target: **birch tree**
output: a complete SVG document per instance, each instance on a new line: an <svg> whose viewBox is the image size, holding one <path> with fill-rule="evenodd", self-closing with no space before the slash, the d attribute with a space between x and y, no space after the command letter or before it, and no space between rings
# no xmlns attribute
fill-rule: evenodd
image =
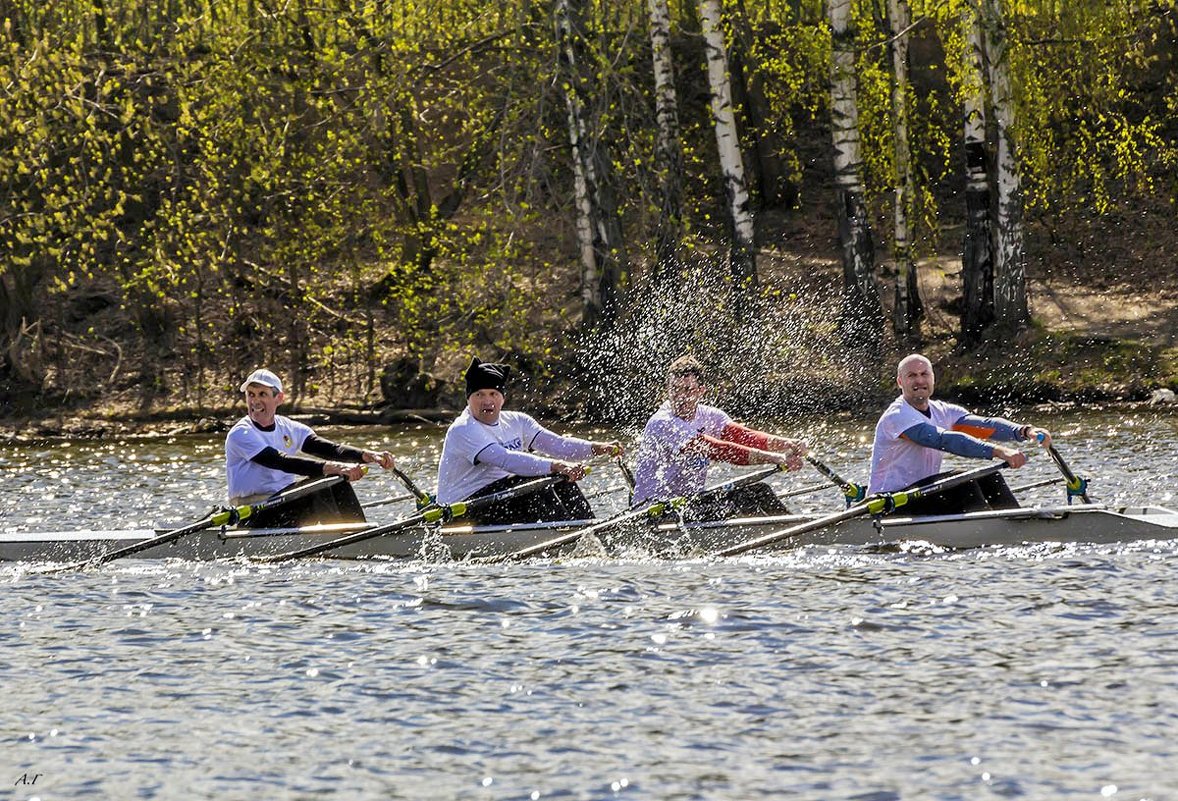
<svg viewBox="0 0 1178 801"><path fill-rule="evenodd" d="M578 220L577 227L582 263L583 322L590 327L611 322L617 311L618 292L625 272L626 258L616 197L610 184L610 162L606 154L605 143L594 133L587 101L592 95L584 73L591 72L581 55L586 51L581 0L557 0L554 11L560 66L560 79L567 108L569 136L573 157Z"/></svg>
<svg viewBox="0 0 1178 801"><path fill-rule="evenodd" d="M891 34L889 42L892 64L891 104L896 178L893 225L893 254L896 276L893 316L893 331L900 342L917 343L920 339L920 321L923 315L923 307L919 294L916 271L912 258L910 222L914 196L914 183L909 144L908 75L908 40L911 16L907 0L888 0L888 16Z"/></svg>
<svg viewBox="0 0 1178 801"><path fill-rule="evenodd" d="M704 37L713 122L720 164L723 174L732 230L732 243L730 259L730 271L738 290L747 290L757 284L757 274L753 219L749 207L749 198L738 133L733 109L729 67L719 0L699 0L698 4Z"/></svg>
<svg viewBox="0 0 1178 801"><path fill-rule="evenodd" d="M788 149L779 131L766 89L768 79L758 52L768 47L753 29L744 0L735 0L731 16L734 42L732 49L731 68L734 86L738 91L738 106L742 106L752 142L748 150L747 162L751 169L749 185L757 188L760 208L772 208L795 205L798 195L798 188L791 178L784 154Z"/></svg>
<svg viewBox="0 0 1178 801"><path fill-rule="evenodd" d="M982 38L976 9L967 5L962 15L962 24L965 36L962 50L963 102L963 132L966 175L966 224L962 256L963 303L961 314L961 344L969 348L980 343L985 329L993 322L994 314L991 209L986 150L986 120L985 85Z"/></svg>
<svg viewBox="0 0 1178 801"><path fill-rule="evenodd" d="M657 126L655 156L655 167L659 177L659 215L656 225L656 278L660 281L675 281L679 271L679 250L683 234L683 159L672 53L670 45L671 21L667 0L649 0L650 33L655 91L655 106Z"/></svg>
<svg viewBox="0 0 1178 801"><path fill-rule="evenodd" d="M854 41L855 34L851 17L851 0L827 0L827 15L832 37L832 52L830 68L831 96L831 127L833 143L838 222L844 272L844 286L839 329L846 347L863 351L872 357L879 357L883 324L883 311L874 271L874 248L864 197L857 108Z"/></svg>
<svg viewBox="0 0 1178 801"><path fill-rule="evenodd" d="M1011 85L1009 44L1001 0L982 0L982 28L988 74L990 100L996 132L995 172L996 206L994 210L994 249L993 284L995 323L1001 330L1010 331L1024 327L1028 320L1026 289L1026 259L1023 224L1023 197L1016 139L1015 103Z"/></svg>

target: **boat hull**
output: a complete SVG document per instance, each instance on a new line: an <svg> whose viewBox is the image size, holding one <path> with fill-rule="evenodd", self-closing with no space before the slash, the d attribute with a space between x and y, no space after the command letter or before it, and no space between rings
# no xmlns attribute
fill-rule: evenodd
<svg viewBox="0 0 1178 801"><path fill-rule="evenodd" d="M1049 542L1118 543L1139 540L1178 539L1178 511L1157 507L1111 508L1099 505L1042 507L918 518L858 518L777 541L768 551L818 545L880 545L916 540L941 548L971 548ZM324 558L357 559L371 558L444 560L505 555L550 540L593 521L581 521L564 525L537 524L509 527L448 526L441 528L416 527L387 536L375 537L322 554ZM632 552L677 556L706 554L807 523L815 518L800 516L778 516L682 525L639 525L602 532L594 544L598 553L614 554ZM280 554L323 543L362 529L363 525L349 524L286 529L209 529L136 553L134 557L197 560L248 558ZM146 529L114 532L81 531L32 533L0 532L0 561L81 561L156 536L158 532ZM570 551L572 543L547 554L556 555Z"/></svg>

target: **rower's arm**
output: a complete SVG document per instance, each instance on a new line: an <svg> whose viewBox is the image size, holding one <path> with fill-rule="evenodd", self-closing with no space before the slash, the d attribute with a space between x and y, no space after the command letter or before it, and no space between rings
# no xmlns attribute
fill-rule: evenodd
<svg viewBox="0 0 1178 801"><path fill-rule="evenodd" d="M551 473L553 461L524 452L508 450L498 443L494 443L487 446L476 455L474 463L494 466L514 475L529 476L543 476Z"/></svg>
<svg viewBox="0 0 1178 801"><path fill-rule="evenodd" d="M312 433L306 437L300 448L305 453L327 460L335 460L347 462L364 463L364 452L360 449L346 445L338 444Z"/></svg>
<svg viewBox="0 0 1178 801"><path fill-rule="evenodd" d="M531 441L530 449L555 458L573 461L584 461L593 456L593 442L574 437L562 437L542 428Z"/></svg>
<svg viewBox="0 0 1178 801"><path fill-rule="evenodd" d="M964 432L940 429L930 423L919 423L904 431L901 436L919 445L969 458L988 459L994 456L994 446Z"/></svg>
<svg viewBox="0 0 1178 801"><path fill-rule="evenodd" d="M291 474L312 477L324 476L323 467L325 462L319 460L302 457L285 455L272 447L267 447L249 460L253 462L267 468Z"/></svg>
<svg viewBox="0 0 1178 801"><path fill-rule="evenodd" d="M954 431L964 433L981 440L991 439L998 441L1023 441L1027 439L1023 432L1030 426L1023 426L1002 418L992 417L982 417L972 414L968 414L957 420L952 427Z"/></svg>
<svg viewBox="0 0 1178 801"><path fill-rule="evenodd" d="M683 447L682 452L701 455L712 461L718 461L738 465L747 465L776 463L781 458L779 454L719 439L710 435L700 434L693 438Z"/></svg>

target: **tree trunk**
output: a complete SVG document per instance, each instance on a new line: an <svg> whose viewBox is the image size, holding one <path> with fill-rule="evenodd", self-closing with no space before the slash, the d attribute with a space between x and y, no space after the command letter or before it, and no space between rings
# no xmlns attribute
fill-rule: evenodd
<svg viewBox="0 0 1178 801"><path fill-rule="evenodd" d="M753 58L755 35L749 23L744 0L737 0L733 25L736 42L733 49L733 78L743 105L749 133L755 142L748 159L754 166L752 179L757 187L761 206L765 208L794 207L798 202L799 189L791 178L788 164L783 156L787 149L786 144L774 125L774 112L766 95L764 71Z"/></svg>
<svg viewBox="0 0 1178 801"><path fill-rule="evenodd" d="M997 199L994 226L994 268L993 272L995 323L1000 332L1008 333L1023 328L1028 320L1026 289L1026 259L1023 226L1023 197L1015 135L1015 110L1010 78L1009 49L1005 24L1000 0L986 0L983 4L983 29L990 87L990 97L997 133L995 177Z"/></svg>
<svg viewBox="0 0 1178 801"><path fill-rule="evenodd" d="M670 15L667 0L649 0L650 33L654 76L657 131L655 166L660 182L660 206L657 227L655 276L658 283L675 282L679 275L679 250L683 234L682 194L683 190L683 164L672 54L670 43Z"/></svg>
<svg viewBox="0 0 1178 801"><path fill-rule="evenodd" d="M898 342L914 345L921 341L920 322L923 315L923 305L920 297L915 266L912 259L910 221L914 198L914 183L908 139L908 30L910 23L910 12L906 0L888 0L888 15L891 33L890 47L893 69L891 99L895 164L897 179L894 202L893 252L896 274L893 320L893 330Z"/></svg>
<svg viewBox="0 0 1178 801"><path fill-rule="evenodd" d="M831 121L840 241L844 270L844 287L839 326L843 342L848 349L861 351L868 358L877 359L880 352L884 316L874 272L874 249L861 180L862 164L858 127L854 42L854 30L851 25L851 0L828 0L827 11L832 37L831 84Z"/></svg>
<svg viewBox="0 0 1178 801"><path fill-rule="evenodd" d="M583 322L588 327L609 325L616 316L620 288L628 264L615 194L609 180L611 167L604 143L592 133L591 115L585 101L594 95L585 84L584 47L584 28L581 22L583 0L557 0L554 9L556 35L569 123L570 144L572 148L575 175L578 169L585 186L580 190L588 200L588 207L578 200L578 216L589 223L592 232L593 262L589 265L582 251Z"/></svg>
<svg viewBox="0 0 1178 801"><path fill-rule="evenodd" d="M711 94L711 104L720 163L723 172L732 228L732 242L730 273L738 292L747 292L757 285L757 272L753 220L749 208L749 199L737 128L733 110L727 51L722 28L720 0L699 0L699 8L705 42L707 69Z"/></svg>
<svg viewBox="0 0 1178 801"><path fill-rule="evenodd" d="M982 38L976 11L968 7L963 16L966 38L963 55L967 80L964 108L964 147L967 176L965 193L966 207L966 225L962 257L963 299L960 344L970 349L982 341L983 333L994 319L993 272L990 192L988 179L986 150L985 91Z"/></svg>

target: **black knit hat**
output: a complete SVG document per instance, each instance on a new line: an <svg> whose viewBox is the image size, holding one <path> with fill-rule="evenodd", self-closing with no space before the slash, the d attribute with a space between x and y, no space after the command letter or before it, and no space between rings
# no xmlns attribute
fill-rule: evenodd
<svg viewBox="0 0 1178 801"><path fill-rule="evenodd" d="M504 391L511 368L506 364L481 362L477 357L472 357L472 361L465 374L466 392L467 397L482 389L494 389L502 393Z"/></svg>

